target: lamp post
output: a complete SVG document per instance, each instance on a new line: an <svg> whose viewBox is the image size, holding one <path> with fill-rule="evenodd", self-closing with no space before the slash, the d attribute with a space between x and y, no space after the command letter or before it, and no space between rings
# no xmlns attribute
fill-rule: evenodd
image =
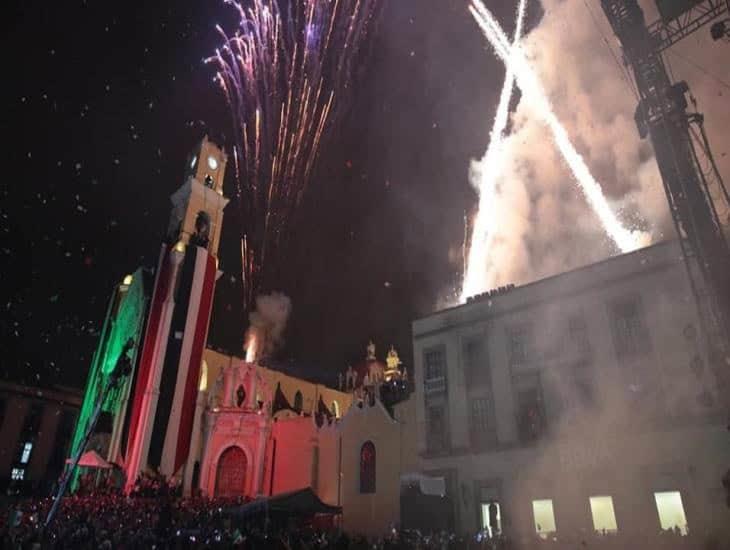
<svg viewBox="0 0 730 550"><path fill-rule="evenodd" d="M87 429L72 461L70 466L66 469L62 478L55 496L54 501L44 523L44 529L49 527L58 511L61 501L86 446L93 433L102 409L103 404L110 391L117 387L120 382L131 373L131 362L127 354L134 344L134 341L130 338L125 344L114 368L105 387L102 392L91 416Z"/></svg>

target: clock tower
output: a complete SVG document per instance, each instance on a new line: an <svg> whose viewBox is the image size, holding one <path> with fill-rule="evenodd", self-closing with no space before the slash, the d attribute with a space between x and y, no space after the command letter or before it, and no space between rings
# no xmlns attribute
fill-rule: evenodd
<svg viewBox="0 0 730 550"><path fill-rule="evenodd" d="M206 136L188 159L184 183L171 197L172 209L165 242L161 246L146 326L140 361L131 386L130 401L122 430L122 448L126 450L123 457L127 480L126 490L130 491L141 472L148 468L158 471L165 476L181 478L189 454L202 357L206 342L216 280L220 275L217 256L223 218L223 211L229 200L223 196L223 182L227 158L224 152Z"/></svg>

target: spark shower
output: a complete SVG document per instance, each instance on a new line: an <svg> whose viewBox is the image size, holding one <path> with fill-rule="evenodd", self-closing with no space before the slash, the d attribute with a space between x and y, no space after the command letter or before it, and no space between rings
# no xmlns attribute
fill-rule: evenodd
<svg viewBox="0 0 730 550"><path fill-rule="evenodd" d="M501 148L508 117L509 102L515 79L522 92L522 100L528 101L541 115L586 200L597 216L604 230L621 252L628 252L649 244L651 238L647 233L625 227L615 215L602 191L599 183L595 180L580 154L575 149L565 129L558 119L537 76L528 62L519 44L525 11L525 0L520 0L517 11L516 33L512 45L497 21L481 0L472 0L469 10L498 57L505 65L506 76L490 137L490 143L484 156L475 166L474 174L479 178L475 184L479 197L479 206L475 217L461 293L461 303L469 297L483 291L491 284L487 276L491 240L499 220L499 210L496 204L496 188L501 166Z"/></svg>
<svg viewBox="0 0 730 550"><path fill-rule="evenodd" d="M241 247L245 311L250 311L266 277L276 270L282 241L287 235L288 223L309 183L321 144L336 121L339 109L347 96L349 84L376 12L376 0L252 0L245 4L232 0L224 0L238 12L239 25L231 36L218 26L223 43L208 61L217 68L216 80L223 92L230 108L234 133L234 160L238 201L242 211Z"/></svg>
<svg viewBox="0 0 730 550"><path fill-rule="evenodd" d="M265 329L278 323L258 322L265 318L264 312L252 309L264 298L278 303L276 310L288 313L291 307L289 299L279 292L263 296L264 286L275 284L272 278L278 271L285 239L290 233L289 223L309 183L322 142L336 122L339 110L345 102L352 76L376 12L376 0L251 0L245 4L232 0L224 0L238 12L239 25L231 36L218 26L223 43L207 61L217 67L216 80L223 92L230 108L234 138L234 161L238 203L241 210L241 251L243 294L243 308L251 323L244 342L247 360L252 361L272 350L267 344L277 339Z"/></svg>

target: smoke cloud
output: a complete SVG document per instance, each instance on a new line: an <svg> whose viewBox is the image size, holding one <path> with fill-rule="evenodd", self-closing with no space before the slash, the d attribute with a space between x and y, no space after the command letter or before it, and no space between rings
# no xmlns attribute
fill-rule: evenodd
<svg viewBox="0 0 730 550"><path fill-rule="evenodd" d="M621 60L620 48L598 3L543 0L544 15L538 24L522 41L527 57L542 83L559 119L623 222L632 228L649 231L656 242L675 236L651 143L639 138L633 118L637 101ZM521 99L511 115L511 130L503 141L502 171L496 184L494 236L486 263L486 288L512 283L523 283L603 259L618 252L602 230L597 218L578 189L539 112L532 109L528 101ZM676 46L667 55L675 80L686 79L698 102L698 109L707 113L707 130L722 174L728 174L730 162L724 151L730 132L730 114L723 104L728 88L720 81L729 79L730 68L720 60L727 53L725 45L711 42L708 32L701 31L686 43ZM476 185L484 168L477 160L470 166L470 181ZM647 2L643 2L648 22L657 16ZM681 55L687 62L675 61ZM486 45L488 55L494 55Z"/></svg>
<svg viewBox="0 0 730 550"><path fill-rule="evenodd" d="M246 360L252 362L258 359L269 357L283 342L283 336L292 307L291 301L289 297L280 292L273 292L269 294L265 294L255 297L256 309L249 316L249 325L245 338Z"/></svg>

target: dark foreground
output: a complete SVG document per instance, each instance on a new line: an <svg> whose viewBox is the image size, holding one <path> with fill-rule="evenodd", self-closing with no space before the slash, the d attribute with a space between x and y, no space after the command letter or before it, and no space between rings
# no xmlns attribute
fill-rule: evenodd
<svg viewBox="0 0 730 550"><path fill-rule="evenodd" d="M163 496L155 498L127 498L115 495L66 498L56 519L48 530L43 530L42 525L51 503L51 499L32 499L20 501L7 507L1 518L0 533L3 549L170 549L237 548L246 550L387 549L459 550L464 549L525 550L552 548L612 550L616 549L679 550L730 550L730 546L710 539L665 532L637 539L629 539L616 535L585 534L565 539L517 541L483 539L479 537L458 537L448 534L422 535L416 531L391 532L387 538L375 541L345 534L335 529L316 528L316 521L273 520L263 517L235 520L227 511L239 502L229 500L183 499Z"/></svg>

